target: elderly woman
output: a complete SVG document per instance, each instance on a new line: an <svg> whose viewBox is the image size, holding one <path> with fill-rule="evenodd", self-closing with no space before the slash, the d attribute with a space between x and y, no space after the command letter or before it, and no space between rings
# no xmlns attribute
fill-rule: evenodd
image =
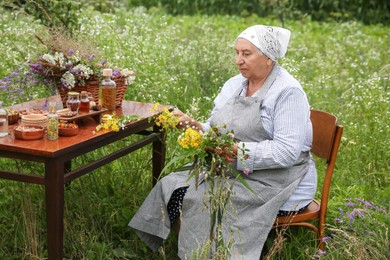
<svg viewBox="0 0 390 260"><path fill-rule="evenodd" d="M310 110L306 95L298 81L285 70L277 65L277 59L285 56L291 32L279 27L256 25L246 29L237 37L235 45L236 63L240 73L227 81L214 101L215 105L207 122L201 123L188 116L179 110L173 111L179 116L182 123L203 131L208 131L212 126L226 124L228 130L233 130L237 143L233 148L236 154L239 147L247 149L250 157L245 159L239 151L233 165L255 192L250 192L240 181L234 184L234 194L230 197L232 210L224 215L224 238L229 236L229 230L233 230L234 243L231 249L231 259L259 259L264 243L277 215L284 215L304 210L314 196L317 182L315 165L310 153L312 138L312 127L310 119ZM178 254L183 259L189 258L193 250L198 250L208 238L209 226L209 217L203 207L203 195L207 190L207 184L199 185L197 189L193 183L187 181L189 172L175 172L161 179L153 189L129 224L143 241L152 249L156 249L168 235L172 224L180 217L181 223L178 244Z"/></svg>

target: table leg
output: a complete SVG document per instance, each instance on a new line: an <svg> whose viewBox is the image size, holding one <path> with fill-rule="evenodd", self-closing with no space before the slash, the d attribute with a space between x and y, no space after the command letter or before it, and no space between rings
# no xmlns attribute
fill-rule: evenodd
<svg viewBox="0 0 390 260"><path fill-rule="evenodd" d="M154 128L154 132L160 132L161 132L161 137L158 141L153 142L153 171L153 181L152 179L153 186L155 185L160 175L165 163L166 152L165 141L165 133L163 130L162 133L160 127L155 126Z"/></svg>
<svg viewBox="0 0 390 260"><path fill-rule="evenodd" d="M64 164L54 159L48 159L45 163L45 185L46 207L46 216L47 236L48 258L49 260L54 259L62 259L63 255L63 233L64 199Z"/></svg>

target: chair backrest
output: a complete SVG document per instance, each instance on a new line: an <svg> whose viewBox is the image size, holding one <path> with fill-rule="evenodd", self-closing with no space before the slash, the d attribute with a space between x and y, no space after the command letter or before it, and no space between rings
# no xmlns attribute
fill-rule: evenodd
<svg viewBox="0 0 390 260"><path fill-rule="evenodd" d="M329 193L331 181L333 173L341 139L343 128L343 126L337 124L337 117L329 113L317 110L311 110L311 114L310 116L313 128L313 139L311 151L313 153L320 158L325 159L327 163L327 167L321 195L321 210L325 215L328 202Z"/></svg>

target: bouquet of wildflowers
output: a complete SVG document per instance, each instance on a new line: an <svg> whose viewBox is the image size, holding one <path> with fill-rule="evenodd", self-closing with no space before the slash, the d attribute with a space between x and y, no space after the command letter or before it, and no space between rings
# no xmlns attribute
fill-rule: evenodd
<svg viewBox="0 0 390 260"><path fill-rule="evenodd" d="M207 257L222 259L227 259L230 254L231 239L225 240L222 234L222 221L226 206L233 192L233 188L235 181L239 181L249 190L253 192L252 189L238 172L233 168L231 164L235 158L235 154L232 148L236 143L233 131L228 131L225 126L216 126L211 128L208 132L204 132L188 127L183 131L175 128L178 124L179 120L167 110L162 110L162 113L155 118L155 122L161 126L165 130L171 129L175 132L179 131L177 142L180 148L179 152L165 166L164 171L179 162L185 162L188 163L176 170L189 170L189 176L188 180L194 178L196 189L200 183L205 181L209 184L209 188L205 196L206 205L210 214L210 228L209 241L210 249ZM246 150L240 148L243 158L247 160ZM157 104L154 109L158 108Z"/></svg>

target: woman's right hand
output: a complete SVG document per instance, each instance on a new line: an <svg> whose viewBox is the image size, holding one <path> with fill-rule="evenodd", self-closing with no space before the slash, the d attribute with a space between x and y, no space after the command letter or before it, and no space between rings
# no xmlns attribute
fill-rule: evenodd
<svg viewBox="0 0 390 260"><path fill-rule="evenodd" d="M194 128L196 130L201 130L202 128L201 124L197 121L190 117L180 110L176 108L172 111L173 116L174 115L179 117L179 123L177 126L177 128L182 129L186 129L184 128L190 127Z"/></svg>

